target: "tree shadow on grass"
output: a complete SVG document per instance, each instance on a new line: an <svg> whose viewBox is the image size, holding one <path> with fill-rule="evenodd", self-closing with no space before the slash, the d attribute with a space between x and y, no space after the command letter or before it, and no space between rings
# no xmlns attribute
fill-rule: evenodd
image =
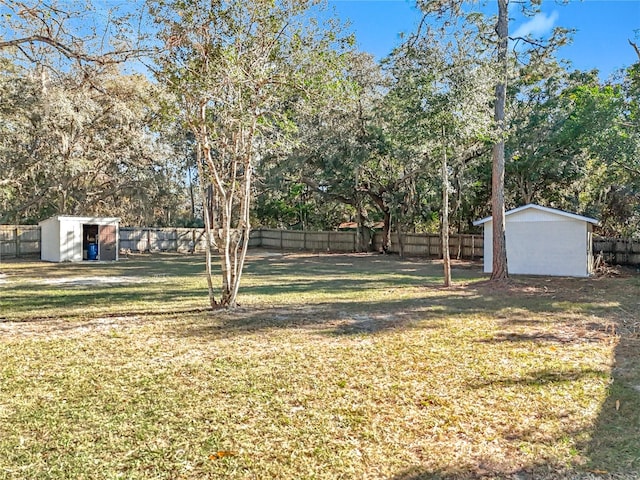
<svg viewBox="0 0 640 480"><path fill-rule="evenodd" d="M424 289L425 295L404 299L395 298L399 287L389 294L389 299L349 301L342 300L264 307L250 306L227 312L212 312L212 332L224 331L226 336L241 335L245 333L292 328L315 328L318 333L335 336L350 335L373 335L399 329L429 329L438 327L445 318L462 318L480 315L493 317L504 326L504 330L489 338L478 338L479 342L493 343L506 342L596 342L607 336L611 307L604 304L591 303L583 308L588 309L590 321L576 325L575 314L567 311L567 307L558 302L556 292L545 294L515 293L487 295L484 287L471 283L451 289L433 285L418 287ZM302 280L298 282L266 284L244 288L244 295L274 295L285 292L302 293L314 292L335 293L381 287L375 280L355 280L347 278L338 280ZM208 335L208 325L194 325L191 329L181 333L187 335ZM418 284L415 280L408 287L415 288ZM549 330L551 324L556 330Z"/></svg>
<svg viewBox="0 0 640 480"><path fill-rule="evenodd" d="M575 467L546 464L542 462L524 466L516 471L484 465L437 469L415 466L393 476L390 480L416 480L425 479L460 480L482 479L537 480L552 479L593 480L597 479L626 480L640 479L640 313L637 307L637 289L634 281L626 283L613 279L608 286L599 279L593 279L589 286L603 286L600 306L587 294L591 303L586 308L586 316L594 320L576 325L576 320L571 314L554 324L555 331L535 332L538 322L527 319L504 319L505 330L491 338L477 341L491 343L515 342L523 345L541 343L564 344L578 342L616 342L614 367L610 372L605 364L602 369L577 369L569 366L565 369L535 371L521 378L498 378L476 382L475 388L511 387L521 385L528 387L551 386L579 381L588 375L611 380L605 400L599 407L599 413L594 423L583 431L564 432L572 438L587 438L575 445L586 463ZM535 331L521 331L523 325ZM525 430L518 435L530 435ZM559 292L564 296L568 292Z"/></svg>
<svg viewBox="0 0 640 480"><path fill-rule="evenodd" d="M415 320L413 309L404 302L388 302L382 305L376 301L376 311L364 309L361 302L336 304L328 303L318 303L305 307L289 307L267 309L251 308L243 308L230 312L209 312L210 321L193 323L185 327L181 327L175 334L189 337L194 336L208 338L230 338L251 334L290 329L303 329L316 334L332 336L374 335L401 329L417 328L424 329L441 328L440 322L434 317L433 322L421 322L419 326ZM401 305L406 308L401 312L394 312L394 306Z"/></svg>
<svg viewBox="0 0 640 480"><path fill-rule="evenodd" d="M592 439L588 444L576 445L587 463L573 466L542 460L518 464L517 458L510 461L498 460L487 457L477 459L475 463L471 460L465 465L450 465L432 468L416 465L406 469L393 476L388 480L485 480L492 479L515 480L631 480L640 478L640 470L638 462L638 411L630 401L626 413L616 412L614 397L624 397L621 391L619 395L610 395L602 406L599 418L595 425L587 428L570 425L555 433L553 438L544 438L544 443L555 444L570 438L582 438L586 434ZM588 377L602 377L608 375L604 370L570 368L563 371L543 370L532 372L528 376L515 378L507 377L477 382L469 386L473 389L488 389L519 386L532 388L572 383ZM521 443L540 442L541 433L532 425L514 425L511 429L502 433L502 443L510 443L515 447ZM563 409L549 405L544 419L552 424L567 422ZM635 415L635 423L629 426L629 415Z"/></svg>
<svg viewBox="0 0 640 480"><path fill-rule="evenodd" d="M615 361L607 398L602 405L589 442L582 446L589 459L589 467L593 470L605 471L635 479L640 478L640 336L626 332L619 337L615 352Z"/></svg>
<svg viewBox="0 0 640 480"><path fill-rule="evenodd" d="M504 469L504 470L494 468L489 465L482 465L463 467L456 467L448 469L434 471L417 467L413 467L390 478L389 480L598 480L604 477L583 472L582 476L576 472L564 471L556 467L540 462L515 470Z"/></svg>
<svg viewBox="0 0 640 480"><path fill-rule="evenodd" d="M415 296L408 299L397 299L392 292L387 300L375 300L315 302L307 305L293 304L263 308L259 306L242 308L229 312L215 312L212 317L217 319L215 330L224 330L228 335L287 328L316 328L319 333L336 336L376 334L399 329L415 329L432 328L441 324L443 319L472 317L477 315L492 316L502 323L504 330L489 338L478 339L479 342L549 342L568 343L578 341L598 342L607 334L610 308L606 306L588 305L591 320L576 327L575 315L567 311L566 306L558 305L553 295L536 297L535 302L531 302L525 297L510 295L491 297L471 283L454 289L447 289L437 286L424 286L425 297ZM267 296L271 293L289 291L300 293L319 291L326 293L343 293L348 290L357 291L368 286L380 286L375 282L347 280L336 281L308 280L293 285L282 283L245 288L245 295L258 294ZM195 327L189 334L206 336L206 327ZM556 330L550 331L549 324L554 324Z"/></svg>

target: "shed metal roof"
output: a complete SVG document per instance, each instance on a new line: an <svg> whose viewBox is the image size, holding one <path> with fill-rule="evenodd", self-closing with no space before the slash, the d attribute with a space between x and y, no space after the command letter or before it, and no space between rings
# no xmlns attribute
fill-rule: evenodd
<svg viewBox="0 0 640 480"><path fill-rule="evenodd" d="M598 220L591 218L553 208L541 206L536 204L528 204L506 212L505 213L505 217L522 211L528 209L533 209L573 219L587 222L595 225L599 225ZM491 216L472 222L475 227L483 224L492 220L492 216Z"/></svg>
<svg viewBox="0 0 640 480"><path fill-rule="evenodd" d="M88 216L82 216L60 215L55 215L39 222L39 224L50 221L54 220L61 221L66 220L70 220L79 222L87 224L105 224L120 223L120 217L110 217Z"/></svg>

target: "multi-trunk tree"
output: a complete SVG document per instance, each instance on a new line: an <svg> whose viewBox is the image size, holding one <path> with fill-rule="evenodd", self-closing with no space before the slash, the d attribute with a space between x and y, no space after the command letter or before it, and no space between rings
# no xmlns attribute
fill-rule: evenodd
<svg viewBox="0 0 640 480"><path fill-rule="evenodd" d="M194 135L197 145L197 163L203 200L207 246L207 274L211 307L233 308L236 304L251 231L250 212L253 194L253 176L257 164L272 151L285 147L295 130L291 112L306 107L326 88L339 87L339 56L335 51L342 46L334 31L335 25L320 25L312 15L317 2L286 0L198 0L176 1L156 1L152 11L160 30L161 45L155 58L157 78L174 94L179 108L177 112ZM211 246L216 245L221 261L222 285L219 299L214 293L211 265Z"/></svg>

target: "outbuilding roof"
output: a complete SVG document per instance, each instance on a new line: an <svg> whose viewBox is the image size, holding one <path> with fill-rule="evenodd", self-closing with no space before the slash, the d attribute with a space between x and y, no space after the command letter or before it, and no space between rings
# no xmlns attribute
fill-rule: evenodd
<svg viewBox="0 0 640 480"><path fill-rule="evenodd" d="M528 204L506 212L505 213L505 217L528 209L533 209L573 219L587 222L595 225L599 225L598 220L591 218L553 208L541 206L536 204ZM492 220L492 216L487 217L473 222L473 226L478 226L483 224Z"/></svg>
<svg viewBox="0 0 640 480"><path fill-rule="evenodd" d="M120 217L110 217L88 216L57 215L55 215L39 222L39 224L50 221L55 220L59 221L70 220L76 221L81 223L94 224L105 224L120 223Z"/></svg>

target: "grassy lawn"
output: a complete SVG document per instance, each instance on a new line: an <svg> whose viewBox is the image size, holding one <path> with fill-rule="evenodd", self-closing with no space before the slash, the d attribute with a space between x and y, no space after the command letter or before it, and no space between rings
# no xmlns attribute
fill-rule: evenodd
<svg viewBox="0 0 640 480"><path fill-rule="evenodd" d="M257 249L249 260L237 312L208 312L202 256L137 255L113 264L49 264L33 261L0 263L0 479L468 479L640 478L640 275L630 274L614 278L568 279L521 277L497 288L487 284L478 264L458 263L453 268L455 287L442 289L440 263L376 255L271 254Z"/></svg>

